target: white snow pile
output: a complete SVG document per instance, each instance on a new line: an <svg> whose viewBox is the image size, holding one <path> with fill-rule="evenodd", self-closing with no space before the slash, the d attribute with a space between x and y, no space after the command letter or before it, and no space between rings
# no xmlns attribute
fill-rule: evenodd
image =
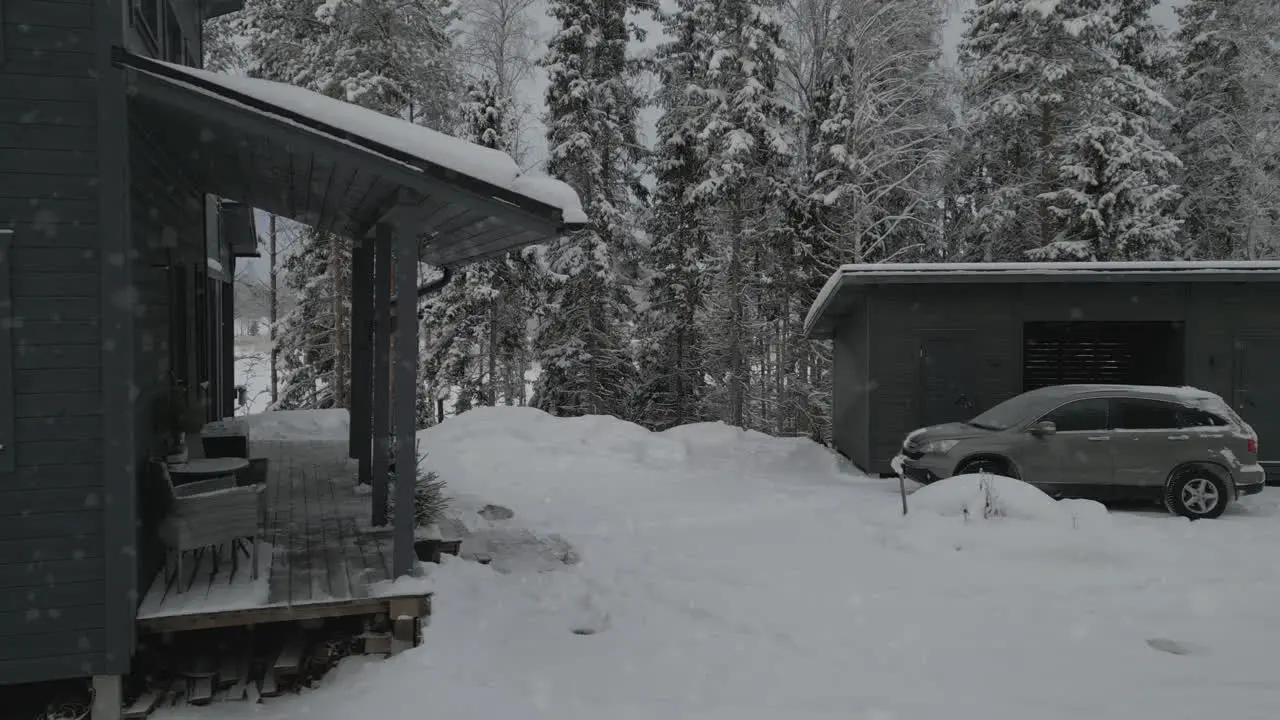
<svg viewBox="0 0 1280 720"><path fill-rule="evenodd" d="M249 424L251 441L276 441L347 440L349 436L349 415L346 409L333 409L331 410L307 410L273 411L243 416Z"/></svg>
<svg viewBox="0 0 1280 720"><path fill-rule="evenodd" d="M1094 523L1107 515L1107 508L1100 503L1086 500L1055 500L1036 487L1020 480L998 475L982 473L953 476L922 487L911 494L908 510L930 512L946 517L960 516L967 519L986 520L1004 518L1050 522L1065 521L1078 523L1082 517Z"/></svg>
<svg viewBox="0 0 1280 720"><path fill-rule="evenodd" d="M1267 493L1245 499L1219 520L1194 523L1159 512L1105 512L1089 503L1056 502L1006 478L983 487L967 477L916 492L903 518L896 482L862 476L825 449L805 440L779 439L711 423L656 434L609 417L558 419L528 408L472 410L420 434L424 466L446 480L465 554L491 553L492 565L448 557L428 574L434 613L421 646L385 661L350 659L311 691L265 701L250 712L257 720L379 718L573 720L679 718L710 720L844 719L1053 720L1131 720L1136 716L1174 720L1219 716L1271 718L1280 702L1272 628L1280 624L1280 577L1266 548L1280 545L1280 504ZM234 702L158 711L157 717L242 718L248 709ZM975 522L962 515L988 491L1004 516Z"/></svg>

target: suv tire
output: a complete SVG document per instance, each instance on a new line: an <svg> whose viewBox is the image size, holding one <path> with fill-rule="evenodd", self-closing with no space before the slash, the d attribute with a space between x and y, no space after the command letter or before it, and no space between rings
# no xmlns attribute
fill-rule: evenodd
<svg viewBox="0 0 1280 720"><path fill-rule="evenodd" d="M1164 498L1166 507L1171 513L1194 520L1199 519L1212 519L1220 517L1224 512L1231 499L1230 489L1217 473L1203 467L1191 466L1176 471L1165 486Z"/></svg>
<svg viewBox="0 0 1280 720"><path fill-rule="evenodd" d="M1009 462L998 458L975 458L977 459L963 461L957 468L954 475L975 474L985 472L989 474L1007 477L1016 478Z"/></svg>

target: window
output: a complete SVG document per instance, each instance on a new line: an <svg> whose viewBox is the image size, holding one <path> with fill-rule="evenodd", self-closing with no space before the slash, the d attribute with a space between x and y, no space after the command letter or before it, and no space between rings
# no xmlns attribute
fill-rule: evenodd
<svg viewBox="0 0 1280 720"><path fill-rule="evenodd" d="M1091 398L1074 401L1060 407L1044 416L1041 421L1054 422L1057 432L1088 431L1098 431L1107 429L1109 402L1106 398Z"/></svg>
<svg viewBox="0 0 1280 720"><path fill-rule="evenodd" d="M164 59L170 62L181 64L183 60L183 37L182 30L175 11L171 4L165 3L165 44Z"/></svg>
<svg viewBox="0 0 1280 720"><path fill-rule="evenodd" d="M148 45L152 53L157 52L159 45L160 11L160 0L133 0L131 18L133 24L138 30L143 39Z"/></svg>
<svg viewBox="0 0 1280 720"><path fill-rule="evenodd" d="M1178 411L1178 428L1228 427L1229 423L1223 418L1210 412L1198 408L1180 407Z"/></svg>
<svg viewBox="0 0 1280 720"><path fill-rule="evenodd" d="M1179 412L1183 407L1174 403L1156 400L1133 398L1117 398L1112 401L1111 426L1116 429L1127 430L1174 429L1179 427Z"/></svg>

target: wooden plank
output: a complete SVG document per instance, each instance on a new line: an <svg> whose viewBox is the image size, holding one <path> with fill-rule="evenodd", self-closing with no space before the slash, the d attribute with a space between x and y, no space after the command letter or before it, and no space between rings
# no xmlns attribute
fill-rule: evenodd
<svg viewBox="0 0 1280 720"><path fill-rule="evenodd" d="M13 278L12 290L14 297L35 298L96 298L100 292L100 274L84 272L68 273L49 273L27 272ZM68 344L75 344L69 341L63 341Z"/></svg>
<svg viewBox="0 0 1280 720"><path fill-rule="evenodd" d="M28 25L15 32L7 33L6 44L7 50L28 49L69 52L78 51L88 55L92 49L93 33L89 30L38 25Z"/></svg>
<svg viewBox="0 0 1280 720"><path fill-rule="evenodd" d="M9 123L27 123L45 126L94 127L96 122L96 112L94 104L83 100L61 101L46 100L37 102L22 100L0 98L0 122Z"/></svg>
<svg viewBox="0 0 1280 720"><path fill-rule="evenodd" d="M10 612L0 612L0 637L8 638L20 635L42 634L49 632L92 629L101 627L104 609L101 604L86 605L67 607L41 607L31 604L26 610Z"/></svg>
<svg viewBox="0 0 1280 720"><path fill-rule="evenodd" d="M13 592L17 589L52 585L63 582L84 583L91 581L101 581L104 577L104 564L102 558L88 558L79 560L62 560L0 565L0 588L7 588L6 592ZM19 522L19 518L11 518L6 524ZM86 598L80 601L91 600Z"/></svg>
<svg viewBox="0 0 1280 720"><path fill-rule="evenodd" d="M91 176L96 168L96 153L91 151L68 149L57 150L17 148L0 148L0 173L22 173L35 169L44 174L71 176ZM18 98L18 102L31 102L33 100ZM0 86L1 93L4 86ZM0 95L0 102L4 96Z"/></svg>
<svg viewBox="0 0 1280 720"><path fill-rule="evenodd" d="M93 536L86 538L64 537L43 538L38 543L27 540L0 540L0 564L16 563L28 563L42 560L47 561L82 559L101 557L102 553L100 538ZM4 606L0 603L0 613ZM85 492L81 489L73 492ZM38 489L32 492L43 492Z"/></svg>
<svg viewBox="0 0 1280 720"><path fill-rule="evenodd" d="M11 517L5 521L5 540L33 540L43 538L75 537L96 538L100 536L102 525L102 510L92 511L82 510ZM6 566L0 566L0 578L4 577Z"/></svg>
<svg viewBox="0 0 1280 720"><path fill-rule="evenodd" d="M46 322L73 321L85 321L98 319L101 314L100 300L87 298L13 298L14 315L28 321Z"/></svg>
<svg viewBox="0 0 1280 720"><path fill-rule="evenodd" d="M99 367L102 360L102 345L34 345L20 346L14 354L14 367L16 371L47 369L86 369Z"/></svg>
<svg viewBox="0 0 1280 720"><path fill-rule="evenodd" d="M44 0L6 0L4 18L6 22L16 25L29 25L76 29L86 29L91 27L92 16L90 2L60 2Z"/></svg>
<svg viewBox="0 0 1280 720"><path fill-rule="evenodd" d="M101 652L104 646L104 634L102 630L89 629L72 631L44 633L37 635L12 637L0 644L0 660L30 659L34 657L79 654L91 654Z"/></svg>
<svg viewBox="0 0 1280 720"><path fill-rule="evenodd" d="M27 420L40 421L51 419L88 418L102 416L102 395L97 392L68 392L66 393L40 393L20 394L15 397L14 410L14 418L18 421Z"/></svg>
<svg viewBox="0 0 1280 720"><path fill-rule="evenodd" d="M54 125L46 126L29 123L8 123L0 121L0 147L18 149L75 150L94 150L96 146L96 130L91 127L67 125ZM69 181L65 178L59 178L61 185L89 187L85 180ZM7 188L11 191L15 183L11 182L0 182L0 189ZM51 193L33 193L31 197L50 197ZM33 190L39 189L39 185L33 185ZM59 193L56 197L69 197ZM15 197L6 193L5 197Z"/></svg>
<svg viewBox="0 0 1280 720"><path fill-rule="evenodd" d="M52 586L46 585L28 587L15 591L0 592L0 612L26 611L32 608L39 608L43 610L80 605L85 602L85 598L101 598L103 594L103 581L93 581L60 583Z"/></svg>
<svg viewBox="0 0 1280 720"><path fill-rule="evenodd" d="M39 515L77 509L91 510L102 506L102 491L92 488L30 489L9 489L6 483L0 483L0 524L6 523L9 516L32 515ZM86 556L86 548L79 548L81 557ZM98 419L87 418L93 422ZM55 542L60 538L52 538Z"/></svg>
<svg viewBox="0 0 1280 720"><path fill-rule="evenodd" d="M49 393L67 394L72 393L97 393L101 392L102 378L99 371L88 369L42 369L16 372L16 389L19 403L23 394L34 394L43 395Z"/></svg>
<svg viewBox="0 0 1280 720"><path fill-rule="evenodd" d="M147 617L138 619L138 631L143 634L152 634L255 625L270 623L373 615L387 612L388 600L384 598L354 598L336 601L319 601L295 605L281 604L220 612Z"/></svg>
<svg viewBox="0 0 1280 720"><path fill-rule="evenodd" d="M160 703L163 691L153 689L149 689L131 703L124 711L122 716L122 720L142 720L150 715Z"/></svg>
<svg viewBox="0 0 1280 720"><path fill-rule="evenodd" d="M0 324L0 407L12 407L15 396L13 357L14 344L12 334L14 323L11 316ZM13 232L6 228L0 230L0 311L7 315L12 309L12 290L13 270L8 261L13 245ZM13 413L0 410L0 473L7 474L14 472L16 465L16 444L11 440L14 429Z"/></svg>
<svg viewBox="0 0 1280 720"><path fill-rule="evenodd" d="M93 464L75 464L69 463L61 465L48 465L32 467L18 467L16 472L6 478L5 487L12 489L94 488L101 488L100 466ZM4 562L4 554L0 551L0 562Z"/></svg>
<svg viewBox="0 0 1280 720"><path fill-rule="evenodd" d="M51 321L35 322L20 322L11 329L15 344L40 345L89 344L101 343L102 338L99 321L95 320L60 322Z"/></svg>
<svg viewBox="0 0 1280 720"><path fill-rule="evenodd" d="M16 467L35 467L73 462L81 463L102 461L102 440L80 440L78 441L34 442L18 445L16 452Z"/></svg>

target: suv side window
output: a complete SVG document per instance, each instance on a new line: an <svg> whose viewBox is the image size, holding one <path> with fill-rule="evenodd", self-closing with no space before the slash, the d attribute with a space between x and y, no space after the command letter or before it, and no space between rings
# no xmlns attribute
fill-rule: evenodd
<svg viewBox="0 0 1280 720"><path fill-rule="evenodd" d="M1109 401L1105 398L1087 398L1068 403L1054 410L1042 417L1040 421L1048 421L1054 423L1058 432L1085 431L1097 431L1106 430L1108 426L1108 419Z"/></svg>
<svg viewBox="0 0 1280 720"><path fill-rule="evenodd" d="M1194 428L1223 427L1229 427L1229 423L1223 418L1210 412L1198 408L1180 407L1178 413L1179 428L1189 429Z"/></svg>
<svg viewBox="0 0 1280 720"><path fill-rule="evenodd" d="M1121 430L1175 429L1180 427L1180 411L1183 407L1174 403L1156 400L1133 398L1113 398L1112 403L1111 428Z"/></svg>

